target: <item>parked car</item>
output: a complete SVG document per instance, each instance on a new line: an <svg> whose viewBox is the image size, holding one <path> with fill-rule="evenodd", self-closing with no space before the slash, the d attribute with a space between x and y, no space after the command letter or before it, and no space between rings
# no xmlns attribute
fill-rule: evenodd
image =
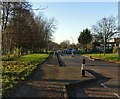
<svg viewBox="0 0 120 99"><path fill-rule="evenodd" d="M67 52L67 54L72 54L73 50L72 49L68 49Z"/></svg>

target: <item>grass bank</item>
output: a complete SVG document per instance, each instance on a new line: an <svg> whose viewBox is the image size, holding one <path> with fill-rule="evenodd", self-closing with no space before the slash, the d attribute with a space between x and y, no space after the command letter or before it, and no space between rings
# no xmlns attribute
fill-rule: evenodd
<svg viewBox="0 0 120 99"><path fill-rule="evenodd" d="M38 64L40 64L46 60L49 55L47 54L31 54L23 56L22 56L16 59L13 59L13 61L2 61L2 93L5 94L9 94L9 91L8 90L13 88L15 87L13 86L21 81L26 79L33 71L34 70L36 69Z"/></svg>
<svg viewBox="0 0 120 99"><path fill-rule="evenodd" d="M104 54L106 55L102 54L84 54L84 56L88 56L88 57L92 56L94 58L98 58L102 59L109 60L116 62L120 61L118 59L118 53L113 53L111 54Z"/></svg>

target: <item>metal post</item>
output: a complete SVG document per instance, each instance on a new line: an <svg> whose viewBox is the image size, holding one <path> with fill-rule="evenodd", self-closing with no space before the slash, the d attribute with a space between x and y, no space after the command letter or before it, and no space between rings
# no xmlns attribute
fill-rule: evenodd
<svg viewBox="0 0 120 99"><path fill-rule="evenodd" d="M83 59L81 69L81 76L84 77L85 77L85 68L84 70L85 63L85 59Z"/></svg>
<svg viewBox="0 0 120 99"><path fill-rule="evenodd" d="M120 38L120 0L118 3L118 39ZM117 44L119 44L118 47L118 60L120 60L120 43ZM120 40L118 40L118 41L119 41Z"/></svg>
<svg viewBox="0 0 120 99"><path fill-rule="evenodd" d="M105 44L105 40L104 43L104 57L105 55L105 49L106 51Z"/></svg>
<svg viewBox="0 0 120 99"><path fill-rule="evenodd" d="M105 56L106 44L106 20L107 22L106 18L103 18L104 24L104 56Z"/></svg>

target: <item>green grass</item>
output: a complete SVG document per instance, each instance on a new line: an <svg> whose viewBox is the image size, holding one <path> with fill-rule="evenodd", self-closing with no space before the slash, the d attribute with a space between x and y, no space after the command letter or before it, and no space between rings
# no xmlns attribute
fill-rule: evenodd
<svg viewBox="0 0 120 99"><path fill-rule="evenodd" d="M12 60L14 61L2 61L2 93L4 94L8 94L9 91L8 90L15 87L13 86L18 83L18 82L26 79L33 71L34 70L37 68L37 64L40 64L46 60L46 58L50 55L46 54L30 54L28 55L22 56L18 58L14 59Z"/></svg>
<svg viewBox="0 0 120 99"><path fill-rule="evenodd" d="M93 56L91 57L95 58L93 57L102 59L111 60L117 62L118 60L118 53L114 53L110 54L105 54L105 57L104 54L99 55L101 54L83 54L86 56Z"/></svg>
<svg viewBox="0 0 120 99"><path fill-rule="evenodd" d="M2 61L13 61L15 58L13 54L10 54L10 57L8 59L7 55L2 55Z"/></svg>
<svg viewBox="0 0 120 99"><path fill-rule="evenodd" d="M16 61L25 62L36 63L40 63L44 61L48 56L48 54L32 54L28 55L22 56L14 60Z"/></svg>

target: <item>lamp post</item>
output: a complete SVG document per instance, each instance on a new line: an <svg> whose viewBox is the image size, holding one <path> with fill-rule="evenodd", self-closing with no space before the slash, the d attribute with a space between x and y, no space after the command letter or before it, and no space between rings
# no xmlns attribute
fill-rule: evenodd
<svg viewBox="0 0 120 99"><path fill-rule="evenodd" d="M103 29L104 28L103 32L104 32L103 38L104 44L104 56L105 56L106 44L106 20L107 22L106 18L103 18L104 25Z"/></svg>
<svg viewBox="0 0 120 99"><path fill-rule="evenodd" d="M71 37L71 43L73 46L73 37Z"/></svg>
<svg viewBox="0 0 120 99"><path fill-rule="evenodd" d="M73 37L71 37L72 43L72 56L70 57L74 57L73 46L74 46L73 43Z"/></svg>
<svg viewBox="0 0 120 99"><path fill-rule="evenodd" d="M118 3L118 38L120 38L120 0ZM120 44L119 42L118 49L118 60L120 60Z"/></svg>

